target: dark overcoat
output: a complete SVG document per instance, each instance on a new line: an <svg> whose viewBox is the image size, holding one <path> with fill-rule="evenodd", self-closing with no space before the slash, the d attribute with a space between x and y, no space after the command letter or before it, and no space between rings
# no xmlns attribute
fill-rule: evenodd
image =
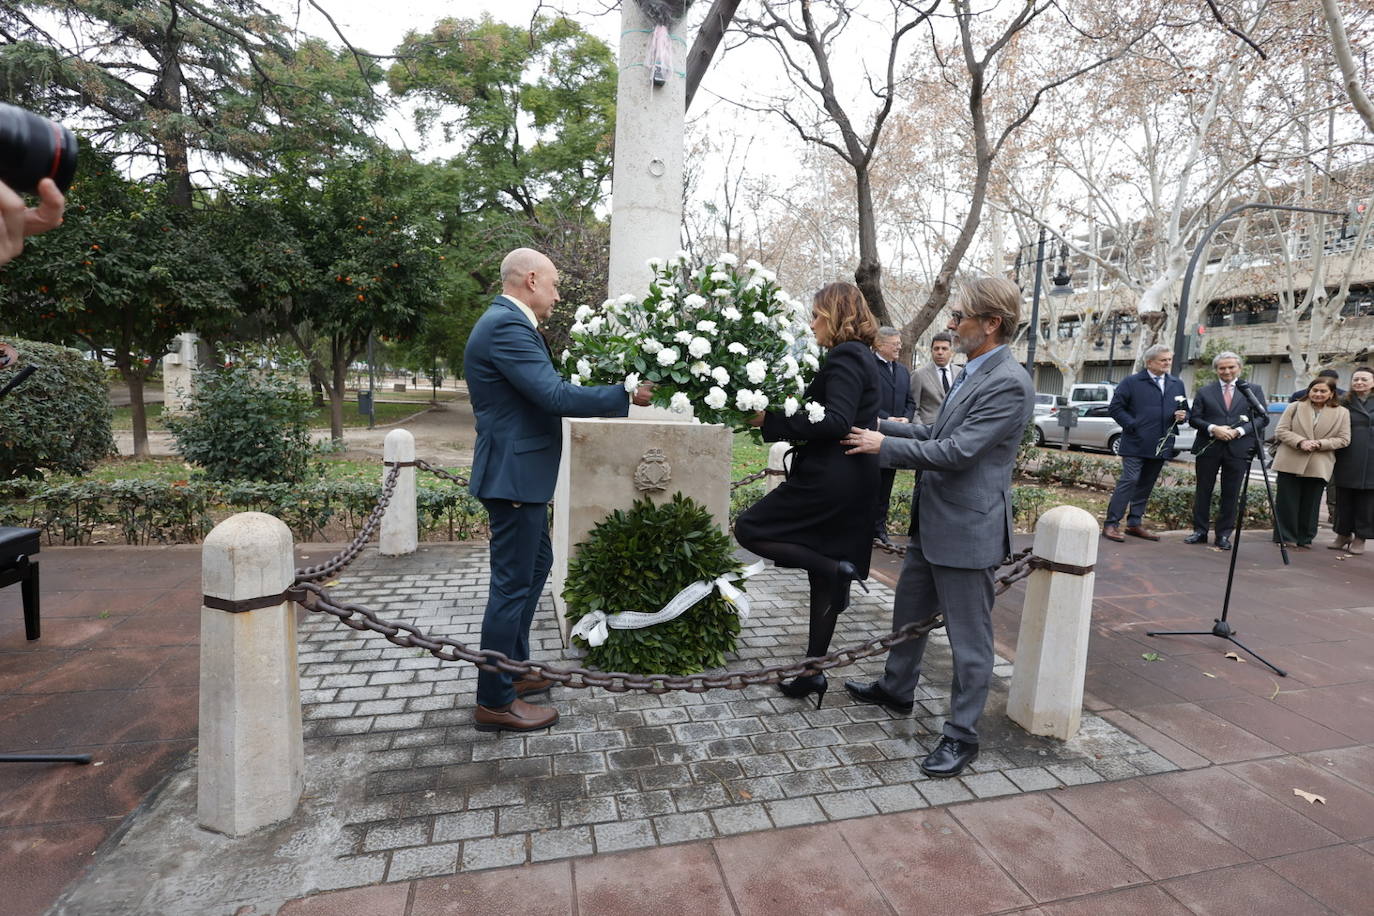
<svg viewBox="0 0 1374 916"><path fill-rule="evenodd" d="M1335 452L1335 467L1331 482L1332 486L1354 489L1374 489L1374 438L1371 434L1371 423L1374 418L1374 394L1362 399L1355 395L1343 402L1348 408L1350 419L1350 445Z"/></svg>
<svg viewBox="0 0 1374 916"><path fill-rule="evenodd" d="M791 418L770 410L765 416L762 432L765 441L798 441L787 480L742 514L738 522L750 527L753 538L804 545L827 557L852 562L861 577L867 577L880 470L877 455L847 456L840 441L852 427L874 428L879 404L878 366L870 350L858 341L849 341L832 348L819 372L800 401L814 401L825 406L825 417L818 423L810 423L803 405Z"/></svg>
<svg viewBox="0 0 1374 916"><path fill-rule="evenodd" d="M1174 440L1172 435L1165 437L1174 427L1173 413L1185 403L1175 400L1186 395L1182 381L1175 376L1166 375L1163 393L1155 383L1146 369L1125 378L1116 389L1107 411L1123 429L1119 452L1121 456L1151 459L1166 459L1172 456Z"/></svg>

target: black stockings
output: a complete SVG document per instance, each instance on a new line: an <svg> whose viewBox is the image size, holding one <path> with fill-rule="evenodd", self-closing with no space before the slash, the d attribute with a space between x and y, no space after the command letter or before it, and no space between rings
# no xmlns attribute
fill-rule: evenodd
<svg viewBox="0 0 1374 916"><path fill-rule="evenodd" d="M807 656L816 657L827 654L839 615L831 610L838 572L838 562L802 545L786 542L761 540L748 542L741 540L742 546L759 556L772 560L778 566L803 569L807 570L810 589L809 609L810 621Z"/></svg>

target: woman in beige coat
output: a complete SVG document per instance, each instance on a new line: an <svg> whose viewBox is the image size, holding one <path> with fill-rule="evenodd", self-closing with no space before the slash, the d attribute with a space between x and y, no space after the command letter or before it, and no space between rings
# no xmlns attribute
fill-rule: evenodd
<svg viewBox="0 0 1374 916"><path fill-rule="evenodd" d="M1337 404L1334 383L1329 378L1319 377L1309 384L1305 397L1288 405L1276 428L1278 451L1273 463L1277 478L1275 538L1287 546L1308 549L1316 534L1322 493L1335 465L1335 451L1350 443L1350 416L1347 409Z"/></svg>

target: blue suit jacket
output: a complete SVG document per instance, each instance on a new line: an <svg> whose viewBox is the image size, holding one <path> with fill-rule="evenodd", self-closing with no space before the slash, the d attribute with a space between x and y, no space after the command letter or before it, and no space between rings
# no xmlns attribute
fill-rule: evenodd
<svg viewBox="0 0 1374 916"><path fill-rule="evenodd" d="M1174 442L1172 435L1161 444L1161 440L1173 424L1173 414L1180 406L1175 397L1186 397L1186 392L1181 379L1167 374L1162 394L1146 369L1126 378L1116 389L1108 409L1109 413L1123 429L1120 450L1121 456L1154 459L1171 458Z"/></svg>
<svg viewBox="0 0 1374 916"><path fill-rule="evenodd" d="M553 498L561 452L561 417L614 417L628 414L629 396L621 386L578 387L568 383L555 370L545 341L515 303L499 295L473 328L466 345L464 359L465 376L476 421L477 436L469 488L474 497L543 504Z"/></svg>

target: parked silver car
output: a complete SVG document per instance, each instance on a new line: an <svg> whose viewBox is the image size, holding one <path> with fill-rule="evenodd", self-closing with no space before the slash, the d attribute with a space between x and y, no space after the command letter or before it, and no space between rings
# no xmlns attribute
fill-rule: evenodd
<svg viewBox="0 0 1374 916"><path fill-rule="evenodd" d="M1060 426L1058 414L1035 417L1036 433L1036 445L1053 447L1064 443L1066 431L1068 444L1073 447L1100 449L1118 454L1122 429L1108 413L1106 405L1087 408L1079 417L1076 426L1066 429ZM1181 424L1173 447L1180 452L1191 448L1197 431L1185 423Z"/></svg>

